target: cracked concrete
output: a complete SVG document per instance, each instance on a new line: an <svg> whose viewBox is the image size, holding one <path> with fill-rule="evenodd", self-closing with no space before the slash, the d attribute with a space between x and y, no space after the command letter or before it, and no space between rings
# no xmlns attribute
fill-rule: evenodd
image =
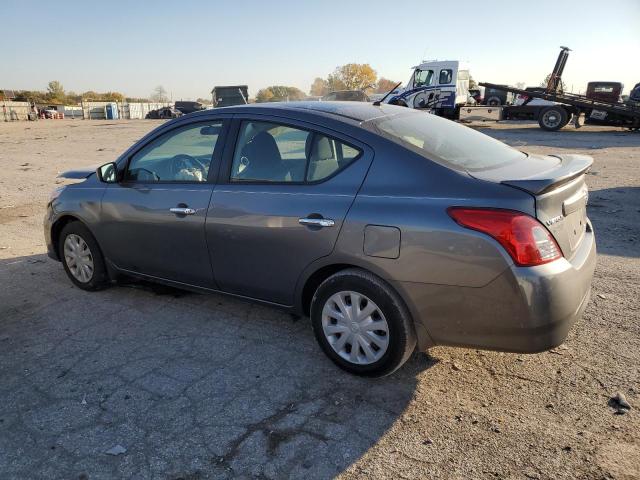
<svg viewBox="0 0 640 480"><path fill-rule="evenodd" d="M413 356L404 368L389 378L370 380L350 376L335 368L318 349L307 319L296 320L280 311L217 295L198 295L142 283L124 284L93 294L72 287L59 264L45 258L41 227L43 205L59 170L106 162L158 122L43 122L0 125L0 307L0 479L110 479L307 478L605 478L628 479L640 477L639 401L640 387L640 253L638 249L640 200L640 137L604 129L544 133L531 126L493 126L485 132L535 152L572 151L591 153L597 161L588 179L591 189L590 215L595 224L600 250L592 301L563 348L533 356L444 348ZM617 390L623 392L633 407L629 413L618 416L606 403ZM127 451L115 456L104 453L119 444ZM20 217L4 206L19 205ZM18 167L27 161L33 164L27 172ZM36 135L42 138L35 147L30 140Z"/></svg>

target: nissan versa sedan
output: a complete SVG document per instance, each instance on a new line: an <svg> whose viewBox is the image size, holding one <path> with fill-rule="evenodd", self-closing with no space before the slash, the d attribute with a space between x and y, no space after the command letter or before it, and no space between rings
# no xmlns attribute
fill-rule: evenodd
<svg viewBox="0 0 640 480"><path fill-rule="evenodd" d="M588 303L596 256L594 232L585 210L588 196L584 176L592 164L591 157L565 154L543 156L524 153L465 126L426 113L400 107L352 102L300 102L283 104L246 105L198 112L167 122L130 147L115 161L93 170L68 172L63 176L83 180L54 191L48 205L44 229L49 256L61 262L72 283L84 290L97 290L126 275L202 292L220 292L273 305L310 317L313 331L322 350L335 364L352 373L370 376L387 375L401 366L414 350L444 345L533 353L559 346Z"/></svg>

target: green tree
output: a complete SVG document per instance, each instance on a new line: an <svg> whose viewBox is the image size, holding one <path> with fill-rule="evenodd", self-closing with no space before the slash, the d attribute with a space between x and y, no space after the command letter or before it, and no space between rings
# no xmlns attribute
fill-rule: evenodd
<svg viewBox="0 0 640 480"><path fill-rule="evenodd" d="M323 79L324 78L317 77L312 84L310 90L310 95L315 96L324 96L329 92L329 88L327 80Z"/></svg>
<svg viewBox="0 0 640 480"><path fill-rule="evenodd" d="M59 81L55 80L48 83L47 94L48 101L55 102L53 101L63 103L65 99L65 94L64 89L62 85Z"/></svg>
<svg viewBox="0 0 640 480"><path fill-rule="evenodd" d="M283 86L269 86L269 87L259 90L256 96L256 102L259 103L268 102L301 100L305 98L305 95L302 91L295 87Z"/></svg>

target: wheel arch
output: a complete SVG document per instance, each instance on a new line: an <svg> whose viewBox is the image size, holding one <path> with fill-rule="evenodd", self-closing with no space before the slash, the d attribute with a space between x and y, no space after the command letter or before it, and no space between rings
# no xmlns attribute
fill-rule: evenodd
<svg viewBox="0 0 640 480"><path fill-rule="evenodd" d="M402 284L387 279L382 271L374 265L355 259L335 259L331 262L326 258L316 262L306 269L297 288L296 301L294 312L306 316L310 315L311 300L317 288L321 283L332 275L346 269L356 268L372 274L378 277L390 287L398 296L408 310L418 341L419 348L423 351L435 345L429 332L419 317L416 307L408 293L402 288Z"/></svg>
<svg viewBox="0 0 640 480"><path fill-rule="evenodd" d="M99 248L102 249L97 239L87 224L82 219L75 215L66 213L62 215L52 224L51 229L51 240L54 252L58 260L62 260L59 255L59 247L60 235L64 227L70 223L77 221L90 231L94 238L98 244Z"/></svg>

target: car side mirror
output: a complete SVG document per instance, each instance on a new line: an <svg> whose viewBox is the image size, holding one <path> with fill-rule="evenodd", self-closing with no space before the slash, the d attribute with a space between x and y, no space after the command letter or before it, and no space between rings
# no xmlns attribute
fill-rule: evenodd
<svg viewBox="0 0 640 480"><path fill-rule="evenodd" d="M111 162L98 167L96 172L100 181L104 183L117 183L117 165L115 162Z"/></svg>

